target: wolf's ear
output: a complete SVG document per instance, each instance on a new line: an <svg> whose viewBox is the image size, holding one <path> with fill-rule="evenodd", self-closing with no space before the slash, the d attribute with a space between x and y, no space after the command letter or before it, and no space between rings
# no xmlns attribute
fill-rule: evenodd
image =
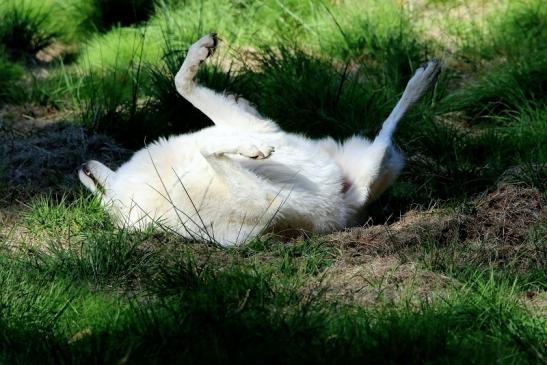
<svg viewBox="0 0 547 365"><path fill-rule="evenodd" d="M107 190L109 183L115 174L116 173L103 164L97 161L91 160L81 165L78 169L78 175L80 180L90 191L94 193L98 192L102 194Z"/></svg>

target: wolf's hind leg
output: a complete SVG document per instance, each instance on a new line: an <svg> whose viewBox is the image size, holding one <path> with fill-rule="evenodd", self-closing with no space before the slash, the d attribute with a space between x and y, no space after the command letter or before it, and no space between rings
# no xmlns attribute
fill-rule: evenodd
<svg viewBox="0 0 547 365"><path fill-rule="evenodd" d="M187 56L175 77L175 85L178 92L182 96L211 119L215 125L260 132L275 132L280 130L276 123L261 116L256 109L253 108L248 101L220 93L199 85L194 80L200 66L214 51L218 42L217 37L214 32L203 37L193 44L188 51Z"/></svg>
<svg viewBox="0 0 547 365"><path fill-rule="evenodd" d="M398 123L410 108L428 89L435 81L440 71L440 65L433 60L418 69L408 83L401 98L384 123L381 130L373 142L360 137L353 137L343 143L337 156L337 160L350 184L349 189L346 193L348 200L357 207L363 206L374 200L393 183L400 173L404 165L404 160L402 155L392 143L392 137Z"/></svg>
<svg viewBox="0 0 547 365"><path fill-rule="evenodd" d="M224 211L222 218L216 221L217 225L212 227L212 237L222 245L231 245L243 243L262 232L275 218L283 201L274 187L268 184L268 182L258 178L251 172L241 167L241 165L223 153L214 152L210 150L202 149L201 153L213 170L225 193L224 199L218 203L227 206L231 206L236 208Z"/></svg>
<svg viewBox="0 0 547 365"><path fill-rule="evenodd" d="M342 169L348 185L346 187L346 195L348 203L357 209L376 199L383 192L393 183L400 173L404 165L404 160L401 153L392 145L382 145L378 143L372 143L366 138L354 136L343 143L339 148L335 156L337 162Z"/></svg>
<svg viewBox="0 0 547 365"><path fill-rule="evenodd" d="M388 117L384 122L381 130L376 137L374 142L378 141L391 143L392 137L397 125L404 116L410 109L425 93L435 82L440 72L440 64L436 61L430 61L416 70L414 75L409 81L400 99Z"/></svg>

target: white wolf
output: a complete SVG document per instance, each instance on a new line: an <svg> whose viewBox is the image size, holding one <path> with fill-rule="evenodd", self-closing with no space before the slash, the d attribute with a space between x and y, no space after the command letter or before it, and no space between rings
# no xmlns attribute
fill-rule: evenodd
<svg viewBox="0 0 547 365"><path fill-rule="evenodd" d="M282 131L276 123L260 115L247 101L213 91L197 84L194 80L199 67L217 46L217 35L213 33L203 37L190 47L188 54L174 80L178 92L213 121L215 125L193 133L163 138L139 151L115 172L98 161L89 161L79 168L79 178L84 185L100 197L102 202L119 226L143 229L151 225L159 225L192 239L212 241L225 245L242 243L265 231L303 230L320 233L341 229L353 223L362 208L381 194L398 176L404 163L401 153L392 145L392 136L397 124L408 110L434 82L440 70L438 63L431 61L417 70L409 82L401 98L372 142L365 138L355 136L340 144L330 138L315 140Z"/></svg>

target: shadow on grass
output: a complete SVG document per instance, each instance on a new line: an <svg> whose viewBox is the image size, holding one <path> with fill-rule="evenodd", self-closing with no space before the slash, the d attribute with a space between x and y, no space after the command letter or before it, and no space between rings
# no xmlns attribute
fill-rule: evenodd
<svg viewBox="0 0 547 365"><path fill-rule="evenodd" d="M75 124L63 122L46 122L42 126L35 125L19 115L15 116L21 120L13 122L19 127L11 127L7 125L5 130L0 133L0 188L2 192L1 205L9 206L18 200L26 200L34 195L52 194L61 196L66 194L70 195L80 191L80 184L75 169L82 163L90 159L105 160L115 166L126 160L129 156L129 151L121 147L110 138L99 134L87 134L84 128ZM21 124L32 125L20 130Z"/></svg>

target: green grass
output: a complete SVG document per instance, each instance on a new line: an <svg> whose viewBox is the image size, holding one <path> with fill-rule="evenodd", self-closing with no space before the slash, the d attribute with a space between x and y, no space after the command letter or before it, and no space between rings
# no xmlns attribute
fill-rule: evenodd
<svg viewBox="0 0 547 365"><path fill-rule="evenodd" d="M9 61L5 54L4 50L0 47L0 105L6 102L13 102L21 99L24 93L21 86L19 84L24 74L24 69L20 66Z"/></svg>
<svg viewBox="0 0 547 365"><path fill-rule="evenodd" d="M47 25L49 21L47 12L40 8L35 7L23 1L20 5L14 1L7 1L0 6L0 43L5 49L9 58L15 60L29 60L34 58L37 52L48 46L52 41L56 34L48 29Z"/></svg>
<svg viewBox="0 0 547 365"><path fill-rule="evenodd" d="M350 39L343 39L344 46L334 46L340 39L333 40L331 44L307 43L307 47L302 47L297 36L288 45L282 45L283 39L274 39L274 45L263 46L249 59L235 60L227 71L221 64L230 63L228 49L221 50L220 55L211 61L212 66L200 73L200 81L213 88L243 95L256 105L260 112L279 121L284 128L290 131L303 132L314 137L330 135L336 138L344 138L356 133L372 135L390 111L413 71L427 55L413 34L408 21L403 18L397 23L379 31L368 18L362 18L350 27L352 34L363 35ZM190 27L190 34L178 34L177 27L169 22L175 15L171 14L162 26L161 36L155 28L115 30L92 41L81 57L86 63L82 97L85 122L115 136L132 147L142 145L144 140L149 140L168 133L179 133L198 129L208 124L173 89L173 78L181 63L186 49L201 34ZM348 30L338 29L336 19L331 19L329 13L323 10L324 21L328 21L331 28L343 38ZM338 57L332 60L311 49L317 47ZM248 40L242 35L232 36L237 43ZM131 124L133 136L127 136L126 124ZM362 55L358 68L353 58ZM144 101L138 109L136 102L140 96ZM256 43L261 44L267 37L257 37ZM157 43L163 43L163 50L154 49ZM180 115L188 116L184 120L174 121ZM208 21L209 13L203 15L203 22ZM100 121L89 121L88 114ZM107 120L104 126L99 119ZM91 90L91 95L86 94L86 90Z"/></svg>
<svg viewBox="0 0 547 365"><path fill-rule="evenodd" d="M544 26L547 19L547 12L541 1L533 0L520 2L507 2L499 9L488 14L485 19L469 24L470 28L461 37L461 48L462 56L472 61L477 61L481 58L485 61L494 61L501 57L506 58L507 62L525 59L536 52L545 50L546 46L547 33Z"/></svg>
<svg viewBox="0 0 547 365"><path fill-rule="evenodd" d="M547 51L543 51L534 54L527 58L503 65L485 75L461 90L449 96L445 101L447 108L452 111L460 111L466 113L470 119L469 123L491 123L498 120L500 115L510 115L527 103L535 101L545 104L547 101L545 97L547 90L547 80L545 76L547 68L546 56Z"/></svg>
<svg viewBox="0 0 547 365"><path fill-rule="evenodd" d="M547 325L541 304L546 292L545 219L536 208L545 202L520 197L530 211L524 223L508 208L502 233L493 234L499 221L480 216L476 196L494 191L500 181L538 190L545 200L547 187L546 11L540 0L476 4L435 0L409 7L394 1L281 1L197 0L177 1L27 0L0 4L0 103L3 107L0 122L0 151L11 174L0 175L0 192L20 189L24 201L0 200L0 214L0 363L206 363L210 362L357 363L544 363L546 359ZM226 90L250 100L261 113L278 121L283 129L316 137L331 136L340 140L357 133L372 138L393 107L415 69L428 58L439 57L445 66L440 80L398 127L396 141L409 160L401 179L370 208L373 223L393 222L410 209L433 206L446 214L463 214L464 220L436 231L416 224L416 237L406 246L397 228L385 228L391 238L377 247L360 238L342 240L312 236L284 242L267 235L243 247L223 249L189 241L165 232L133 232L115 227L97 200L71 185L65 196L43 194L42 186L54 185L63 190L75 180L47 166L72 170L50 152L74 136L83 147L65 160L70 165L78 153L87 158L109 148L112 140L92 139L102 132L124 147L136 150L160 136L189 132L211 123L176 92L172 81L189 47L201 34L217 31L222 39L219 49L198 74L199 81L216 90ZM52 127L27 111L39 104L76 128L62 138L47 137ZM7 178L27 172L30 157L19 155L24 148L36 153L30 191ZM36 52L51 44L67 48L51 62L36 62ZM442 14L454 6L469 14L449 19ZM40 139L39 143L17 144L28 136ZM507 235L515 224L524 224L515 236ZM12 121L10 108L26 111ZM344 290L363 282L349 294ZM437 281L444 283L438 288L428 285Z"/></svg>
<svg viewBox="0 0 547 365"><path fill-rule="evenodd" d="M292 362L310 361L325 363L365 359L379 363L404 362L483 363L498 359L504 363L541 361L547 336L545 319L531 314L520 305L520 286L507 279L497 280L487 275L470 275L465 285L453 284L444 300L415 305L403 302L365 308L326 298L320 284L321 273L331 265L336 253L329 246L310 240L289 245L266 241L227 251L181 246L167 236L145 236L117 230L105 225L103 214L94 201L80 201L70 204L42 200L32 205L25 222L35 230L52 233L50 240L38 241L31 253L10 254L4 250L0 255L1 267L0 321L3 335L0 344L4 361L23 363L36 359L48 363L79 363L128 361L135 363L174 361L182 354L189 363L231 360L235 362L261 361ZM75 229L60 233L55 222L44 222L44 217L72 223ZM158 244L150 245L152 237Z"/></svg>

